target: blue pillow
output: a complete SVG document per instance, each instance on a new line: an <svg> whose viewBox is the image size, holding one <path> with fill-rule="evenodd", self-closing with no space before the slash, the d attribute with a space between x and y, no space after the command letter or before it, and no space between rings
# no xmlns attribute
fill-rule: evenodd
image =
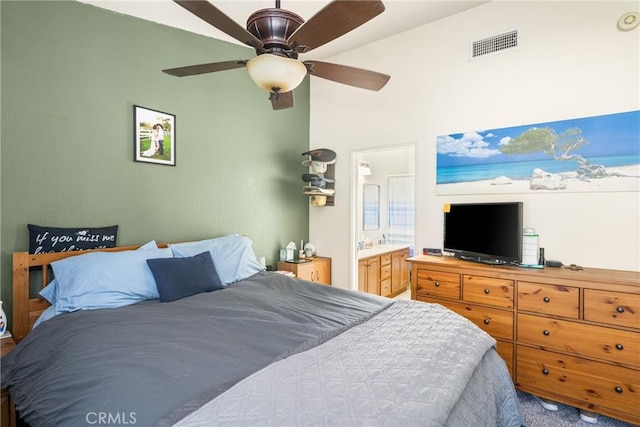
<svg viewBox="0 0 640 427"><path fill-rule="evenodd" d="M48 285L39 292L39 295L45 299L51 304L54 305L57 300L57 282L54 278ZM153 240L139 247L137 250L141 250L156 249L158 248L157 243Z"/></svg>
<svg viewBox="0 0 640 427"><path fill-rule="evenodd" d="M39 292L39 295L49 302L49 303L53 305L57 300L57 281L54 279L44 288Z"/></svg>
<svg viewBox="0 0 640 427"><path fill-rule="evenodd" d="M38 318L34 324L32 328L33 329L34 329L40 324L45 321L50 319L57 315L55 305L51 305L46 309L43 312ZM51 283L50 285L47 286L51 286Z"/></svg>
<svg viewBox="0 0 640 427"><path fill-rule="evenodd" d="M155 299L159 297L155 281L145 260L155 258L168 258L172 256L171 250L167 248L114 252L97 252L84 254L56 261L51 264L57 283L56 313L123 306L149 299Z"/></svg>
<svg viewBox="0 0 640 427"><path fill-rule="evenodd" d="M200 293L213 291L224 288L219 278L209 252L206 251L193 257L173 258L148 259L147 262L155 279L161 302L168 302L183 298Z"/></svg>
<svg viewBox="0 0 640 427"><path fill-rule="evenodd" d="M152 240L141 246L136 250L141 250L156 249L158 248L157 244L155 240Z"/></svg>
<svg viewBox="0 0 640 427"><path fill-rule="evenodd" d="M193 256L206 251L210 252L214 264L219 277L224 286L242 280L266 269L263 265L259 263L252 248L252 241L247 237L234 234L227 236L199 241L175 244L168 245L176 258Z"/></svg>

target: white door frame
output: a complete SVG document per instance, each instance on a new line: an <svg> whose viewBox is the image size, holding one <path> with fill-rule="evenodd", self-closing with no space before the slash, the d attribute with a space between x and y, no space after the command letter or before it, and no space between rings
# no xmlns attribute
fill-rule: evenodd
<svg viewBox="0 0 640 427"><path fill-rule="evenodd" d="M360 197L359 185L358 162L358 157L363 154L383 151L387 151L412 147L414 150L414 213L414 246L415 254L419 253L417 252L418 222L417 217L418 195L418 161L418 143L403 143L405 144L392 145L380 147L365 148L351 151L350 158L350 228L350 233L349 240L350 244L349 255L350 260L349 265L351 289L358 290L358 268L357 245L358 241L357 237L360 231L356 229L358 211L357 206L358 197Z"/></svg>

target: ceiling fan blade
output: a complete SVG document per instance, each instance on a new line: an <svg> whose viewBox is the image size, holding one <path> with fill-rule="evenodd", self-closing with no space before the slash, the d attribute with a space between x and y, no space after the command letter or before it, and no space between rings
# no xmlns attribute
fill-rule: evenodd
<svg viewBox="0 0 640 427"><path fill-rule="evenodd" d="M385 10L382 1L356 0L334 0L301 25L295 33L288 40L290 44L295 43L303 47L299 52L308 52L333 40L345 34L370 20Z"/></svg>
<svg viewBox="0 0 640 427"><path fill-rule="evenodd" d="M382 89L391 77L385 74L363 69L342 65L316 61L303 61L308 67L309 73L317 77L360 88L375 91Z"/></svg>
<svg viewBox="0 0 640 427"><path fill-rule="evenodd" d="M189 76L233 69L245 67L247 60L233 60L235 61L230 61L211 63L202 64L175 68L162 70L164 73L179 77Z"/></svg>
<svg viewBox="0 0 640 427"><path fill-rule="evenodd" d="M230 18L209 2L205 0L173 0L178 4L198 17L221 31L241 42L255 48L262 48L262 42L256 37L232 19Z"/></svg>
<svg viewBox="0 0 640 427"><path fill-rule="evenodd" d="M293 107L294 103L293 91L288 92L276 94L272 92L269 98L271 101L273 110L278 110L285 109Z"/></svg>

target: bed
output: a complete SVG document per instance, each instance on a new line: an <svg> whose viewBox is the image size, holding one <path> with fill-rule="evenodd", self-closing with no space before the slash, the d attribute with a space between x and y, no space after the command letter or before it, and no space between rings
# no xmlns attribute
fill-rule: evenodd
<svg viewBox="0 0 640 427"><path fill-rule="evenodd" d="M470 322L438 304L390 299L310 282L263 270L255 258L248 238L236 235L174 245L129 246L82 252L38 254L14 253L13 333L19 345L1 360L2 388L7 388L19 418L32 427L98 424L156 426L302 426L306 425L351 426L395 425L456 426L476 425L519 426L524 424L513 385L504 361L496 354L494 340ZM136 288L136 279L149 281L151 276L159 296L153 298ZM111 306L102 282L106 276L115 281L117 303ZM54 302L50 304L40 295L31 298L29 287L37 273L41 293ZM214 276L215 289L202 288L202 271ZM72 303L64 289L77 287ZM126 294L129 288L135 289L133 301Z"/></svg>

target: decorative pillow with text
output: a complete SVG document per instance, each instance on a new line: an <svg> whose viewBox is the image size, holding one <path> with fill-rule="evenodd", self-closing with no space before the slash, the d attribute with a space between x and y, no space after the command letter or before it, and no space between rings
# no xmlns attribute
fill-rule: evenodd
<svg viewBox="0 0 640 427"><path fill-rule="evenodd" d="M46 227L30 224L28 224L29 234L29 253L34 254L54 252L61 252L116 247L117 232L118 226L98 227L67 228L51 227Z"/></svg>

